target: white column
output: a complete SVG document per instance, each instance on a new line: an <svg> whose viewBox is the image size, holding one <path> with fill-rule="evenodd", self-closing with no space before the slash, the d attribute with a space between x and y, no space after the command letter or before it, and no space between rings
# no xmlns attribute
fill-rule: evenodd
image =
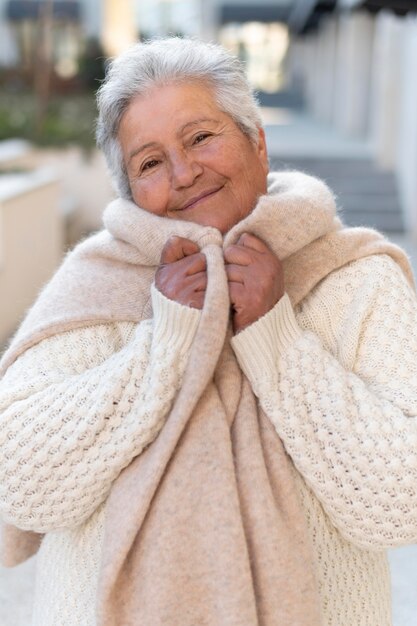
<svg viewBox="0 0 417 626"><path fill-rule="evenodd" d="M342 14L339 18L339 31L337 51L337 63L334 111L335 124L341 131L354 136L364 136L368 133L370 104L369 100L370 92L370 85L374 31L374 18L367 13L355 12L350 14Z"/></svg>
<svg viewBox="0 0 417 626"><path fill-rule="evenodd" d="M304 97L306 97L307 79L308 71L306 66L307 60L306 50L308 43L304 37L296 37L295 35L291 35L285 62L286 71L291 85L292 85L297 92L301 92Z"/></svg>
<svg viewBox="0 0 417 626"><path fill-rule="evenodd" d="M318 118L328 123L333 122L336 80L336 61L338 26L338 21L332 16L323 22L319 33L317 45L317 52L315 61L317 69L315 81L315 112Z"/></svg>
<svg viewBox="0 0 417 626"><path fill-rule="evenodd" d="M219 23L219 13L220 9L219 4L219 0L199 0L199 37L203 40L209 42L213 42L217 41L220 24Z"/></svg>
<svg viewBox="0 0 417 626"><path fill-rule="evenodd" d="M318 47L318 35L315 33L298 38L298 48L299 58L298 67L303 80L304 92L307 106L311 113L316 114L317 83L318 79L319 69L317 65Z"/></svg>
<svg viewBox="0 0 417 626"><path fill-rule="evenodd" d="M396 156L396 169L406 225L417 239L417 71L416 67L417 57L417 17L411 15L408 19L404 19L401 28L401 34L402 48L399 68L401 68L400 76L398 118L398 136Z"/></svg>
<svg viewBox="0 0 417 626"><path fill-rule="evenodd" d="M373 74L371 106L372 110L371 127L371 134L374 146L376 162L383 168L393 169L396 161L396 153L400 100L401 68L401 55L404 20L389 13L381 12L376 19L375 38L375 44L373 60Z"/></svg>

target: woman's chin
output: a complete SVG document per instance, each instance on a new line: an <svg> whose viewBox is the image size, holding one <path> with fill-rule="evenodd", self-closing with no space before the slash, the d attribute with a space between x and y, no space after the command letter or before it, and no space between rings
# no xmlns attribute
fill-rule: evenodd
<svg viewBox="0 0 417 626"><path fill-rule="evenodd" d="M198 207L183 210L179 210L169 214L169 218L193 222L202 226L215 228L223 234L227 233L235 224L242 220L244 216L237 211L233 212L229 210L227 216L224 211L217 213L216 209L208 209L208 207L204 210Z"/></svg>
<svg viewBox="0 0 417 626"><path fill-rule="evenodd" d="M235 221L222 219L217 219L213 216L195 216L180 214L182 215L171 216L175 219L180 219L180 220L193 222L202 226L207 227L215 228L220 231L223 235L227 233L240 219L236 219Z"/></svg>

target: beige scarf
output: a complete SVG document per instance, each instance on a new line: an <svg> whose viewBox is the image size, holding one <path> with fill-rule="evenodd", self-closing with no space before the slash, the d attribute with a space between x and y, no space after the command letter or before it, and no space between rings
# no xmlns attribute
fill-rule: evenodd
<svg viewBox="0 0 417 626"><path fill-rule="evenodd" d="M156 217L128 202L117 200L110 205L104 215L105 230L77 246L40 296L1 361L3 371L25 350L51 334L92 323L127 320L138 322L152 315L149 291L164 243L172 233L197 241L207 258L208 285L201 320L194 340L183 383L164 426L156 440L123 471L113 485L106 507L105 536L98 591L97 624L101 626L157 625L182 626L308 626L320 625L319 603L306 525L294 483L294 469L272 425L259 407L250 387L239 368L229 344L229 301L221 248L237 240L242 232L250 232L263 239L283 262L287 292L295 306L329 273L354 260L371 254L388 253L400 264L412 284L412 273L405 253L371 229L344 229L335 214L334 198L322 182L297 172L270 175L268 195L261 198L252 213L222 238L217 229ZM3 561L11 566L36 552L40 537L6 526L3 539Z"/></svg>

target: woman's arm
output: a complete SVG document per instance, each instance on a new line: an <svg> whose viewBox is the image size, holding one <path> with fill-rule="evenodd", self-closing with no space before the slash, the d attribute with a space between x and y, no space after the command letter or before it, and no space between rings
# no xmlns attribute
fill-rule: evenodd
<svg viewBox="0 0 417 626"><path fill-rule="evenodd" d="M287 295L266 315L234 338L233 346L241 365L297 468L317 496L333 523L346 538L362 547L379 549L417 541L417 304L415 295L398 267L387 256L360 260L334 274L320 288L320 296L315 299L315 314L307 301L304 320L316 318L317 333L303 331L297 322ZM318 332L319 326L328 349L324 348ZM340 363L352 360L351 370ZM342 300L346 300L344 310L339 309Z"/></svg>
<svg viewBox="0 0 417 626"><path fill-rule="evenodd" d="M43 532L80 525L105 500L112 484L122 469L154 439L161 428L180 384L200 315L199 311L168 300L153 287L152 292L154 319L145 321L138 325L127 323L99 325L71 331L49 338L27 351L9 369L0 384L0 512L2 519L23 529Z"/></svg>

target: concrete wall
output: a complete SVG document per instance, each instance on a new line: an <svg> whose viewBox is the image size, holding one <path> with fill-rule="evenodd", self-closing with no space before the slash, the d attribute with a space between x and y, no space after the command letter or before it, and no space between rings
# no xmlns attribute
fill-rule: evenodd
<svg viewBox="0 0 417 626"><path fill-rule="evenodd" d="M4 344L45 282L50 278L62 258L63 250L63 222L58 207L58 189L56 181L35 175L25 174L24 180L14 177L0 179L0 345Z"/></svg>
<svg viewBox="0 0 417 626"><path fill-rule="evenodd" d="M34 157L38 166L48 167L54 170L59 186L59 206L62 212L66 217L66 233L67 243L72 245L80 238L91 232L102 228L102 214L106 206L115 196L110 177L106 167L104 156L97 149L86 155L78 146L60 150L48 149L35 152Z"/></svg>
<svg viewBox="0 0 417 626"><path fill-rule="evenodd" d="M16 327L24 312L33 301L42 285L49 279L61 261L64 250L72 246L82 237L102 227L102 212L114 194L103 156L98 150L87 154L77 147L62 149L38 149L23 140L0 141L0 348ZM7 173L14 170L21 173Z"/></svg>
<svg viewBox="0 0 417 626"><path fill-rule="evenodd" d="M64 148L37 148L31 147L18 156L15 162L11 161L12 148L9 152L8 159L10 166L14 163L21 168L32 170L37 168L46 169L52 172L56 179L59 193L58 207L65 220L65 240L67 245L72 245L82 237L102 227L102 214L105 207L116 196L106 166L104 156L97 150L87 153L77 146L71 146ZM0 169L1 167L1 156L3 151L0 146ZM14 150L18 152L19 144Z"/></svg>

